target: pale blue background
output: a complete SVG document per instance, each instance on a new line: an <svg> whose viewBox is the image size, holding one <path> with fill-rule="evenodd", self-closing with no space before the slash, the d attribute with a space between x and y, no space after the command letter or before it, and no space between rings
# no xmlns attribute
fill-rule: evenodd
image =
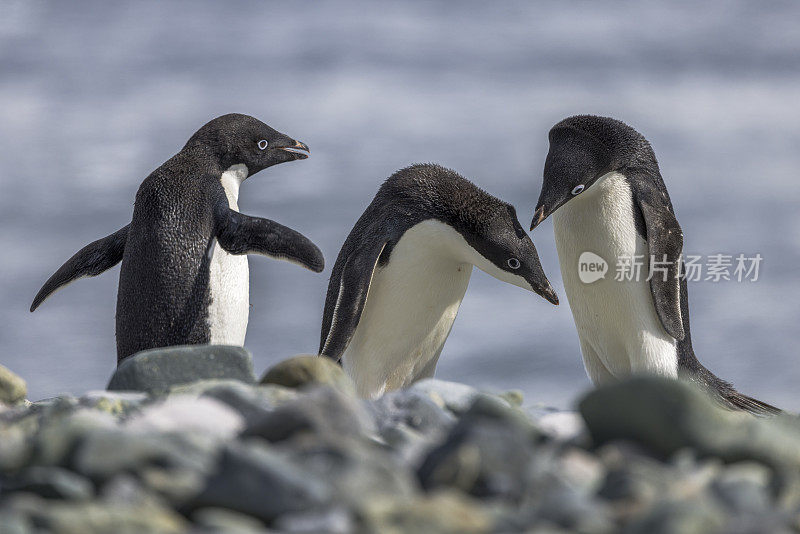
<svg viewBox="0 0 800 534"><path fill-rule="evenodd" d="M792 2L548 2L129 2L127 6L103 2L0 1L0 362L26 377L32 399L104 386L115 364L114 317L118 268L60 291L33 316L26 310L40 285L73 251L129 222L135 191L143 177L179 149L194 129L216 115L234 111L251 114L311 145L311 159L268 170L244 184L240 204L244 212L272 218L305 233L321 245L330 267L346 234L385 177L411 162L436 161L453 168L514 205L526 227L538 196L549 127L568 114L610 114L639 128L653 144L685 234L687 251L700 254L760 252L765 257L758 283L695 283L690 287L696 351L707 366L748 393L791 409L800 409L798 351L800 232L798 172L800 168L800 9ZM540 298L476 272L441 360L438 376L496 389L521 388L529 401L568 405L588 386L568 306L553 307ZM327 278L284 263L251 257L252 311L247 346L255 355L257 371L290 354L316 351ZM565 302L549 221L533 233L545 268Z"/></svg>

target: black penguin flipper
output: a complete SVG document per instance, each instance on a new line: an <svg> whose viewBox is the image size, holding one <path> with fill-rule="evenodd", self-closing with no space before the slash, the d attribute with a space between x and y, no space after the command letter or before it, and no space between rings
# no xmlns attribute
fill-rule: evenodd
<svg viewBox="0 0 800 534"><path fill-rule="evenodd" d="M632 169L625 172L632 187L634 201L644 220L646 235L650 257L651 273L650 286L658 316L666 332L680 342L685 336L680 301L680 258L683 246L683 232L674 214L670 200L660 176L653 176L649 170Z"/></svg>
<svg viewBox="0 0 800 534"><path fill-rule="evenodd" d="M357 249L347 258L338 280L338 290L335 294L335 300L331 299L331 292L326 303L326 315L332 309L330 316L330 325L325 339L320 348L320 356L327 356L338 362L342 357L354 334L359 323L366 302L374 271L383 250L386 245L386 240L367 248ZM337 280L332 279L330 284L334 284Z"/></svg>
<svg viewBox="0 0 800 534"><path fill-rule="evenodd" d="M217 229L216 237L223 249L232 254L244 254L255 253L296 263L315 272L321 272L324 268L324 258L319 248L310 240L298 232L271 220L245 215L230 209L225 201L224 209L218 210L215 219Z"/></svg>
<svg viewBox="0 0 800 534"><path fill-rule="evenodd" d="M55 291L71 282L83 277L96 276L114 266L122 260L129 229L129 225L127 225L110 235L95 241L84 247L63 264L45 283L35 297L30 308L31 313Z"/></svg>

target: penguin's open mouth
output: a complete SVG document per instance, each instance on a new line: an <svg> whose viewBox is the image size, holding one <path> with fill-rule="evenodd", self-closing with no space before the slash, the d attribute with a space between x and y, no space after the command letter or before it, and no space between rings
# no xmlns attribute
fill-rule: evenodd
<svg viewBox="0 0 800 534"><path fill-rule="evenodd" d="M307 145L301 142L296 141L294 145L283 147L276 147L279 149L294 155L298 159L304 159L308 158L310 150Z"/></svg>

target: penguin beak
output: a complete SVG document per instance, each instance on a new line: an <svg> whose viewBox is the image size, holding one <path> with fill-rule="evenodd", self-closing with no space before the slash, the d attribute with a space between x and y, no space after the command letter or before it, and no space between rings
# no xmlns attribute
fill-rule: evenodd
<svg viewBox="0 0 800 534"><path fill-rule="evenodd" d="M557 295L548 281L545 280L546 286L534 287L534 291L554 305L559 305L559 300Z"/></svg>
<svg viewBox="0 0 800 534"><path fill-rule="evenodd" d="M294 144L282 147L275 147L278 149L289 153L294 155L295 159L305 159L309 157L310 150L307 145L299 141L293 141Z"/></svg>
<svg viewBox="0 0 800 534"><path fill-rule="evenodd" d="M548 217L550 213L546 211L544 206L542 205L536 208L536 210L533 217L530 228L531 232L533 230L542 222Z"/></svg>

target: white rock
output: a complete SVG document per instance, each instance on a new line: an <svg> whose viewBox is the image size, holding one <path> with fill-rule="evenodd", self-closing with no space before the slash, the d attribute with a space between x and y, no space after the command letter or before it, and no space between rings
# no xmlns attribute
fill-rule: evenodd
<svg viewBox="0 0 800 534"><path fill-rule="evenodd" d="M164 402L147 406L143 410L132 417L125 423L125 427L130 430L141 431L194 431L218 437L224 439L232 437L239 433L245 426L245 422L242 416L228 405L211 398L188 395L169 396Z"/></svg>
<svg viewBox="0 0 800 534"><path fill-rule="evenodd" d="M536 419L536 422L542 430L560 440L569 440L578 437L581 433L585 431L585 425L583 420L577 412L567 411L557 412L548 413Z"/></svg>

